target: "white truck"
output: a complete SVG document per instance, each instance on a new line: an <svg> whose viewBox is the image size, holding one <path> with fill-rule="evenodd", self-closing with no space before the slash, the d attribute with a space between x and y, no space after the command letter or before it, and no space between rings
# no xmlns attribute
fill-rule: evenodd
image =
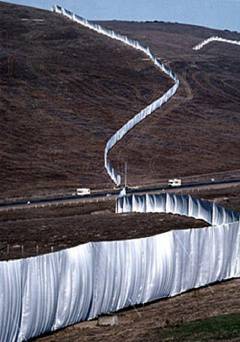
<svg viewBox="0 0 240 342"><path fill-rule="evenodd" d="M182 183L181 179L169 179L168 182L168 186L173 187L178 187L182 185Z"/></svg>
<svg viewBox="0 0 240 342"><path fill-rule="evenodd" d="M91 194L91 190L88 188L77 188L76 190L76 194L77 196L81 196L90 195Z"/></svg>

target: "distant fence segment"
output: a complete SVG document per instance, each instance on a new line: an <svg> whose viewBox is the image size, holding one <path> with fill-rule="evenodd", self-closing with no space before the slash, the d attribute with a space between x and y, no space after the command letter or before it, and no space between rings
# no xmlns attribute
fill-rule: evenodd
<svg viewBox="0 0 240 342"><path fill-rule="evenodd" d="M235 45L239 45L240 47L240 41L232 40L227 39L216 36L212 36L207 39L204 40L200 43L193 47L193 50L197 50L196 51L201 49L206 45L212 42L221 42Z"/></svg>
<svg viewBox="0 0 240 342"><path fill-rule="evenodd" d="M117 40L142 52L152 61L157 68L158 68L173 80L174 84L166 93L142 110L131 119L118 130L107 142L104 153L104 164L107 171L112 180L115 184L120 185L121 183L121 176L113 166L109 160L108 156L109 152L117 142L121 140L133 127L142 121L148 116L161 107L175 94L179 86L179 81L177 77L171 69L166 66L160 61L155 56L150 50L149 48L142 45L137 41L129 38L128 37L102 27L102 26L93 23L57 5L53 7L53 11L66 17L73 21L78 23L95 31L99 33L107 36L113 39Z"/></svg>
<svg viewBox="0 0 240 342"><path fill-rule="evenodd" d="M226 279L240 277L240 245L239 214L225 209L215 204L185 196L168 194L159 195L125 196L118 199L116 208L118 213L141 212L159 212L175 213L205 220L214 226L203 228L171 231L151 237L138 239L118 241L89 243L50 254L18 260L0 262L0 342L28 340L33 337L71 325L78 322L94 318L101 314L112 312L131 306L179 294L188 290Z"/></svg>
<svg viewBox="0 0 240 342"><path fill-rule="evenodd" d="M118 197L116 204L116 213L159 213L157 212L166 213L177 214L198 219L203 220L212 225L220 225L239 221L240 217L239 213L227 209L212 202L195 198L189 195L181 195L166 193L162 193L160 194L154 194L132 195Z"/></svg>

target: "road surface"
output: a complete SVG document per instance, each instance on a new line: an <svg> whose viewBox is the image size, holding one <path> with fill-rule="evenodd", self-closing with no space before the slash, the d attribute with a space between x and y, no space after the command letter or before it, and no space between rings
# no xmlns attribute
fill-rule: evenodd
<svg viewBox="0 0 240 342"><path fill-rule="evenodd" d="M52 205L62 205L74 203L87 202L102 201L110 199L116 199L122 189L113 189L111 190L100 190L92 192L90 195L85 195L79 196L75 195L48 197L37 198L29 200L10 201L6 202L0 204L0 211L19 209L34 208L47 206ZM205 190L227 188L232 186L236 186L240 185L240 179L232 179L230 180L210 181L189 183L185 183L178 187L170 187L165 184L160 184L152 186L140 186L132 188L127 188L127 193L130 194L153 193L151 194L157 193L161 191L170 192L175 192L201 190Z"/></svg>

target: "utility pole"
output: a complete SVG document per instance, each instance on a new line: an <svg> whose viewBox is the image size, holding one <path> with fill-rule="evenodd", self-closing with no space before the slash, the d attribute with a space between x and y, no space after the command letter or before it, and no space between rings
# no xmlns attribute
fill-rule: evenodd
<svg viewBox="0 0 240 342"><path fill-rule="evenodd" d="M126 161L125 163L125 179L124 184L125 182L124 186L126 189L127 185L127 177L128 167L127 169L128 166Z"/></svg>

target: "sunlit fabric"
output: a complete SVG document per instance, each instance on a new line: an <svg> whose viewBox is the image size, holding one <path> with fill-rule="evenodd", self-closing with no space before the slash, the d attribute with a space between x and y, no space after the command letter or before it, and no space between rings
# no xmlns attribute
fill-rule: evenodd
<svg viewBox="0 0 240 342"><path fill-rule="evenodd" d="M216 203L196 198L189 195L181 195L166 193L161 193L159 194L128 195L123 196L119 196L116 202L116 213L165 213L177 214L203 220L212 225L219 225L239 221L240 217L239 213L225 208L216 204Z"/></svg>
<svg viewBox="0 0 240 342"><path fill-rule="evenodd" d="M232 40L227 39L216 36L212 36L214 37L211 37L207 39L206 39L197 45L193 47L193 50L197 50L196 51L201 49L206 45L212 42L220 42L227 43L235 45L239 45L240 47L240 41Z"/></svg>
<svg viewBox="0 0 240 342"><path fill-rule="evenodd" d="M18 260L0 262L0 342L26 340L44 333L56 330L78 322L94 318L102 314L116 311L131 306L156 300L161 298L174 296L188 290L226 279L240 277L240 251L239 214L221 207L213 203L186 196L171 194L123 196L117 200L117 213L142 212L174 213L193 217L204 220L213 225L205 228L169 231L152 237L119 241L89 243L58 252L40 256Z"/></svg>

